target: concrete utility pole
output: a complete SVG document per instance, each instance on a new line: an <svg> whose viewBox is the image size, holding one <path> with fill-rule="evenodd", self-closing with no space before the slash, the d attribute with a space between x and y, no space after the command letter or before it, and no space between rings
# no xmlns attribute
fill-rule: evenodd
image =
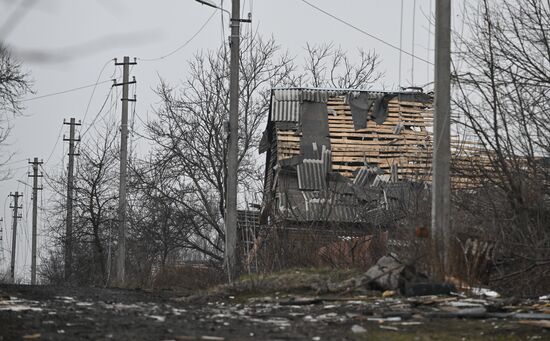
<svg viewBox="0 0 550 341"><path fill-rule="evenodd" d="M251 23L251 16L247 19L240 19L240 0L232 0L231 23L231 29L230 46L231 50L230 63L230 98L229 129L227 159L227 173L226 186L225 209L225 248L224 261L227 268L230 283L238 273L238 269L239 263L237 259L236 247L237 241L237 198L238 186L237 182L238 162L238 138L239 94L239 69L240 47L240 22ZM229 14L227 10L218 6L212 0L195 0L201 4L221 10Z"/></svg>
<svg viewBox="0 0 550 341"><path fill-rule="evenodd" d="M451 37L451 0L436 0L435 24L436 28L435 37L435 104L433 168L432 191L432 218L431 232L433 247L437 258L438 270L441 276L449 271L448 251L450 244L451 231L450 208L450 159L451 154L450 147L450 81L451 61L450 57Z"/></svg>
<svg viewBox="0 0 550 341"><path fill-rule="evenodd" d="M4 222L3 217L0 217L0 241L0 245L4 243L2 243L3 239L3 224L1 224L2 223ZM1 251L0 252L0 258L1 256L0 263L2 263L3 264L5 259L4 256L3 250Z"/></svg>
<svg viewBox="0 0 550 341"><path fill-rule="evenodd" d="M19 204L19 198L23 196L16 191L15 194L10 193L9 197L10 196L14 198L14 203L9 207L13 209L13 222L12 239L11 260L10 275L11 283L15 283L15 262L16 254L17 232L17 221L22 217L19 213L19 209L23 208Z"/></svg>
<svg viewBox="0 0 550 341"><path fill-rule="evenodd" d="M36 285L36 269L37 247L37 217L38 205L37 207L38 199L38 191L43 189L38 187L38 178L43 176L38 172L38 166L44 162L37 160L39 159L35 157L33 162L28 163L33 165L33 174L28 176L33 178L33 197L32 228L32 246L31 269L31 285Z"/></svg>
<svg viewBox="0 0 550 341"><path fill-rule="evenodd" d="M231 51L230 62L230 97L229 130L227 160L226 212L225 221L225 259L230 283L236 277L238 269L238 265L236 257L237 231L237 196L238 186L237 182L238 162L238 138L239 94L239 69L240 47L240 0L232 0L231 23L231 32L230 47Z"/></svg>
<svg viewBox="0 0 550 341"><path fill-rule="evenodd" d="M118 243L116 257L116 262L115 285L124 286L125 277L126 243L126 233L127 215L126 217L127 202L126 194L127 180L128 126L128 102L136 100L128 98L129 88L129 84L135 84L135 78L131 83L129 80L129 66L138 64L135 61L131 63L129 57L125 56L122 63L118 63L115 58L115 65L123 65L123 82L114 85L118 86L122 85L123 89L122 94L121 142L120 149L120 172L119 195L119 205L118 216L119 220L118 239Z"/></svg>
<svg viewBox="0 0 550 341"><path fill-rule="evenodd" d="M69 123L64 120L63 123L70 126L70 134L67 140L64 136L63 141L69 141L69 158L67 184L67 199L66 206L67 210L66 223L65 246L65 259L64 270L65 268L64 278L66 282L70 281L72 270L73 237L73 209L74 175L74 156L78 155L75 151L75 141L81 141L75 138L75 127L80 125L80 123L76 123L75 118L71 118Z"/></svg>

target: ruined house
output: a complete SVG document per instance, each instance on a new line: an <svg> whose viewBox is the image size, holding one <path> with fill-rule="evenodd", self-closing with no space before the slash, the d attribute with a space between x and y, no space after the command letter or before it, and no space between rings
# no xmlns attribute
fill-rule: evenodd
<svg viewBox="0 0 550 341"><path fill-rule="evenodd" d="M400 92L378 92L363 90L340 90L304 88L272 89L270 110L267 125L259 150L266 155L264 194L261 218L264 223L274 219L290 222L327 222L379 226L403 215L402 204L406 202L412 187L430 179L432 151L432 96L417 89Z"/></svg>
<svg viewBox="0 0 550 341"><path fill-rule="evenodd" d="M308 265L307 258L322 265L342 266L346 265L365 266L384 253L386 246L400 248L414 245L409 242L415 235L426 240L429 211L433 140L433 96L416 88L399 92L380 92L351 89L281 88L271 90L271 104L266 127L258 150L265 155L265 163L263 203L257 215L261 233L241 233L253 236L246 245L245 251L249 268L263 256L265 268ZM468 188L476 182L470 170L473 163L487 162L477 145L454 137L451 143L454 173L452 183L454 187ZM411 221L402 220L410 231L404 236L387 236L392 227L404 217L412 217ZM425 221L413 220L423 216ZM419 207L425 210L419 214Z"/></svg>

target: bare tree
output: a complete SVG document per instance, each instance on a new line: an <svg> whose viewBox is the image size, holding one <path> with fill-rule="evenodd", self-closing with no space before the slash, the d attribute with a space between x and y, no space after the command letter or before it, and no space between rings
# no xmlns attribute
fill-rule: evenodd
<svg viewBox="0 0 550 341"><path fill-rule="evenodd" d="M29 75L22 70L22 63L13 57L8 48L4 45L0 44L0 111L4 114L8 113L15 114L20 113L23 107L21 101L25 95L31 92L31 84L29 79Z"/></svg>
<svg viewBox="0 0 550 341"><path fill-rule="evenodd" d="M223 219L225 191L226 122L229 108L229 61L226 54L227 49L223 47L216 51L200 52L190 62L190 74L180 90L171 87L162 81L157 91L164 104L157 111L158 118L148 124L149 135L156 144L150 159L152 171L162 173L162 181L157 175L148 180L157 180L150 183L161 197L176 203L189 219L182 222L187 230L184 246L197 251L216 261L222 261L224 234ZM290 57L285 54L279 54L279 48L273 40L256 39L252 41L246 40L242 42L241 82L239 152L239 182L242 189L247 189L260 179L260 170L254 151L259 141L259 132L269 106L269 88L283 84L290 79L294 66ZM143 175L142 180L148 179Z"/></svg>
<svg viewBox="0 0 550 341"><path fill-rule="evenodd" d="M550 3L536 0L528 0L521 2L506 0L492 1L484 0L471 6L465 16L470 18L467 23L471 31L467 36L457 36L457 52L461 67L456 70L456 93L454 105L459 116L459 122L466 132L476 137L483 149L479 157L473 157L469 170L475 172L481 185L475 200L468 194L457 202L471 214L479 231L486 234L489 238L502 244L500 250L504 250L508 261L501 264L499 278L517 280L519 275L534 268L548 281L550 274L550 210L549 203L550 163L550 104L548 100L550 92Z"/></svg>
<svg viewBox="0 0 550 341"><path fill-rule="evenodd" d="M378 69L380 62L379 55L372 51L366 51L362 49L357 50L358 54L357 58L350 58L347 52L341 49L341 47L335 47L333 43L318 45L310 45L309 42L306 46L306 55L304 69L304 73L301 78L301 82L306 86L348 89L367 89L380 80L383 75Z"/></svg>
<svg viewBox="0 0 550 341"><path fill-rule="evenodd" d="M147 163L133 160L130 186L131 190L130 197L130 238L135 246L134 255L137 263L144 263L148 265L159 264L161 272L167 263L168 259L180 250L194 247L189 244L189 229L187 229L193 218L183 204L187 196L185 191L178 191L180 185L174 183L174 177L170 175L170 169L165 167L155 168L149 168ZM160 192L159 188L165 189Z"/></svg>
<svg viewBox="0 0 550 341"><path fill-rule="evenodd" d="M74 278L77 284L95 284L103 285L107 284L110 265L108 261L108 250L110 245L116 242L115 233L110 234L110 228L116 225L116 213L115 209L118 198L118 179L116 175L118 163L118 149L116 143L118 135L116 125L105 123L105 129L98 131L98 136L79 145L79 155L75 174L73 210L74 272ZM66 191L67 182L65 173L58 176L48 177L48 183L54 192L53 204L49 212L53 246L58 249L63 249L65 234ZM56 274L51 269L59 269L51 264L45 264L45 269L49 269L49 276L55 278ZM51 261L58 261L54 256Z"/></svg>
<svg viewBox="0 0 550 341"><path fill-rule="evenodd" d="M116 125L106 126L105 131L94 140L80 146L80 158L75 178L76 182L74 209L76 213L74 227L73 238L81 243L84 253L84 259L92 255L94 272L100 276L101 284L106 284L108 269L111 265L107 263L107 249L109 245L109 232L116 213L113 209L117 204L118 196L118 182L117 171L119 155L116 142L118 135Z"/></svg>
<svg viewBox="0 0 550 341"><path fill-rule="evenodd" d="M140 181L148 182L156 194L182 211L182 227L183 247L200 253L215 261L221 262L223 258L224 227L223 222L226 174L225 175L226 137L225 123L228 117L229 81L229 63L226 46L215 51L200 52L189 63L191 72L180 88L175 88L162 81L157 91L163 103L157 111L158 118L148 124L149 137L155 144L149 159L149 175L137 171ZM292 57L280 50L274 39L247 38L242 42L240 78L239 175L240 198L248 197L251 192L260 192L263 170L263 162L259 160L256 153L264 123L269 109L271 88L285 86L317 86L365 88L380 78L380 73L376 71L378 60L377 54L360 52L358 64L354 64L345 52L330 45L318 47L308 46L309 56L303 71L299 71Z"/></svg>
<svg viewBox="0 0 550 341"><path fill-rule="evenodd" d="M11 130L10 120L13 115L20 114L23 108L22 103L22 98L26 95L32 92L31 86L32 84L28 74L24 72L21 62L14 58L7 47L0 42L0 144L5 144ZM2 163L7 163L13 154L7 154Z"/></svg>

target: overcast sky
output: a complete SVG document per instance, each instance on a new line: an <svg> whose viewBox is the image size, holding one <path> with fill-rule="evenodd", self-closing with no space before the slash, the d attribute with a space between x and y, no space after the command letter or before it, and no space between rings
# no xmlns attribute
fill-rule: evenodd
<svg viewBox="0 0 550 341"><path fill-rule="evenodd" d="M24 116L13 119L13 129L8 149L16 153L10 166L14 178L0 183L0 197L5 208L0 213L4 218L3 259L0 252L0 269L7 267L11 245L11 217L8 194L17 190L24 193L22 219L20 226L17 266L19 275L28 276L30 261L29 245L31 220L30 189L18 181L31 182L27 177L26 159L36 157L48 162L43 167L50 173L61 172L67 148L60 135L63 120L72 117L82 121L90 101L89 109L80 132L85 131L105 100L112 83L99 84L92 95L94 88L90 87L77 91L36 99L32 98L96 83L99 75L100 81L108 80L116 70L111 60L116 57L120 59L126 55L140 59L158 58L170 53L190 39L216 10L202 5L192 0L170 0L158 1L104 0L86 1L64 0L0 0L0 40L9 45L21 60L33 79L36 94L30 95L25 103ZM263 36L273 36L280 45L301 60L306 43L334 43L353 54L358 47L377 50L382 59L381 70L386 74L378 88L397 89L399 52L368 36L335 20L299 0L256 1L242 0L243 16L252 11L253 26ZM157 85L159 75L175 85L187 76L187 62L196 51L219 48L222 38L221 16L218 11L199 35L182 49L163 59L152 61L139 60L131 74L137 78L136 92L138 97L135 113L144 119L153 114L152 108L159 102L153 91ZM401 0L309 0L316 6L393 45L399 45ZM420 58L433 60L433 51L428 52L429 26L427 16L436 0L404 0L403 50L412 51L413 7L416 2L415 52ZM415 85L423 85L431 81L432 73L425 62L417 60L415 64ZM402 84L411 85L411 57L403 54ZM114 97L107 100L107 106L118 101ZM230 0L224 0L224 6L230 10ZM62 132L68 135L68 126ZM41 219L39 227L46 223ZM433 36L430 44L433 50Z"/></svg>

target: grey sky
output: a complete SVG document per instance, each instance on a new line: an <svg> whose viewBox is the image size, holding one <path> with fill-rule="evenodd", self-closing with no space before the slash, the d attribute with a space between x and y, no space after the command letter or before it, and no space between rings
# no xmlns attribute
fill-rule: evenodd
<svg viewBox="0 0 550 341"><path fill-rule="evenodd" d="M141 58L155 58L169 53L186 41L202 26L214 10L189 0L141 1L119 0L98 0L94 1L62 0L34 1L30 0L0 0L0 25L3 25L21 3L35 3L7 34L1 33L0 39L12 47L19 55L35 81L36 97L94 83L102 67L108 62L100 80L109 79L115 68L109 60L126 55ZM386 72L381 86L390 89L397 87L399 52L374 40L313 9L300 0L256 1L242 0L243 16L252 9L254 27L264 36L273 36L282 48L301 59L305 44L332 42L351 52L359 47L376 50L382 58L381 71ZM82 119L93 89L87 89L26 102L25 116L14 119L9 149L15 153L14 161L36 157L46 160L52 152L52 157L44 167L49 173L60 172L66 144L58 136L64 118L76 117ZM155 62L139 61L132 71L137 80L137 114L145 119L158 101L153 92L158 82L158 75L174 84L186 77L186 62L197 50L218 48L222 39L221 13L217 13L204 30L187 46L171 56ZM315 5L394 45L399 45L400 10L401 0L310 0ZM28 181L26 160L10 165L13 170L13 179L0 183L0 196L5 199L9 193L18 190L24 192L19 250L17 262L18 274L26 274L30 266L30 253L29 248L31 216L30 211L30 190L16 180ZM426 17L431 3L435 4L435 0L416 0L416 53L420 58L428 59L428 22ZM97 85L82 131L86 130L109 92L110 83ZM413 0L405 0L403 50L412 51L412 18ZM10 250L11 222L8 199L0 215L5 217L2 249ZM429 81L427 64L417 60L415 64L415 85L424 85ZM403 54L403 85L410 85L411 57ZM4 269L9 259L9 252L4 252L5 261L0 267ZM225 0L225 7L229 8L230 0Z"/></svg>

